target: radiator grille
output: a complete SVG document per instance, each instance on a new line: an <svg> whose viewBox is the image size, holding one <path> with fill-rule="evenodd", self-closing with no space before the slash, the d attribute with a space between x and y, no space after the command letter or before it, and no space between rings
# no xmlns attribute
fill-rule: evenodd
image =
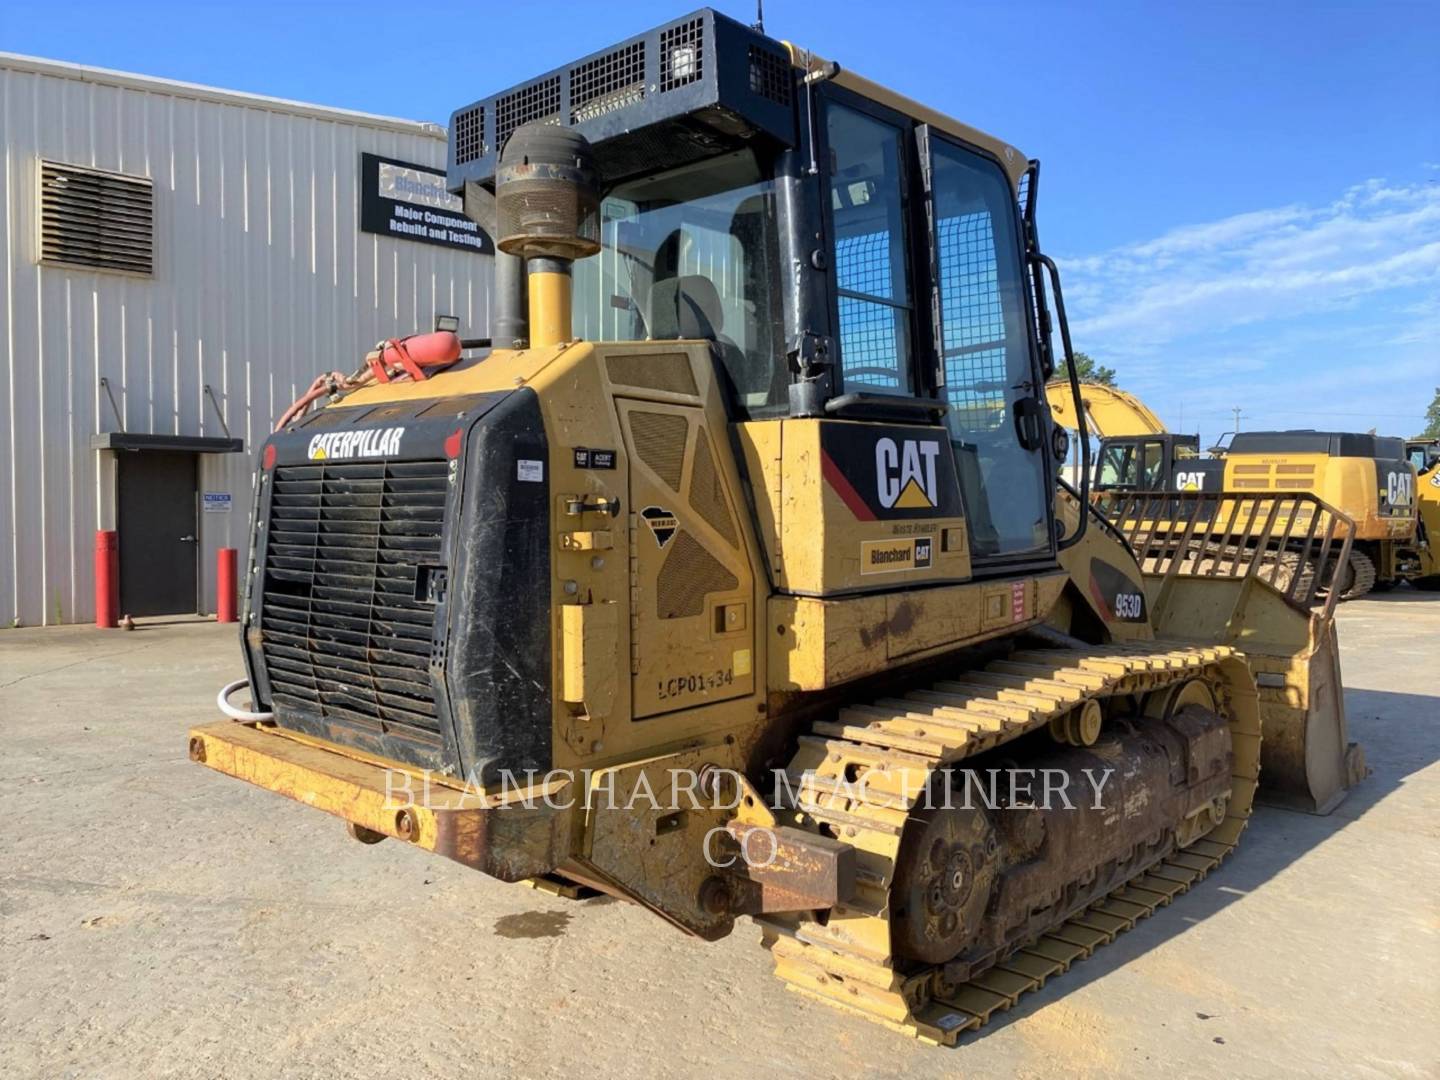
<svg viewBox="0 0 1440 1080"><path fill-rule="evenodd" d="M641 412L630 413L630 423L637 456L672 489L679 492L689 423L683 415Z"/></svg>
<svg viewBox="0 0 1440 1080"><path fill-rule="evenodd" d="M447 481L445 462L323 463L275 468L260 610L263 657L277 714L289 710L439 744L439 725L429 671L434 627L434 605L416 599L418 568L439 566Z"/></svg>
<svg viewBox="0 0 1440 1080"><path fill-rule="evenodd" d="M93 170L43 160L40 164L40 206L41 260L80 267L149 275L153 272L153 184L150 179Z"/></svg>
<svg viewBox="0 0 1440 1080"><path fill-rule="evenodd" d="M497 99L495 103L495 150L502 151L511 134L522 124L534 121L559 124L561 95L560 76L556 75L519 89Z"/></svg>
<svg viewBox="0 0 1440 1080"><path fill-rule="evenodd" d="M793 70L787 56L752 44L749 48L749 83L751 91L783 106L790 106Z"/></svg>
<svg viewBox="0 0 1440 1080"><path fill-rule="evenodd" d="M724 492L724 486L710 450L708 436L703 428L698 432L697 443L690 484L689 500L694 510L732 546L738 546L738 539L732 517L729 511Z"/></svg>
<svg viewBox="0 0 1440 1080"><path fill-rule="evenodd" d="M612 383L692 396L698 393L688 357L684 354L641 354L637 355L611 355L607 361L607 373Z"/></svg>
<svg viewBox="0 0 1440 1080"><path fill-rule="evenodd" d="M660 619L674 619L703 615L705 598L708 593L732 591L738 587L738 579L689 533L681 529L657 576L656 589L657 614Z"/></svg>
<svg viewBox="0 0 1440 1080"><path fill-rule="evenodd" d="M453 138L455 147L455 160L457 164L463 164L485 156L488 150L484 140L485 108L481 104L456 115L454 122Z"/></svg>
<svg viewBox="0 0 1440 1080"><path fill-rule="evenodd" d="M645 91L645 42L641 39L569 69L570 89L571 123L579 123L636 103L643 99Z"/></svg>
<svg viewBox="0 0 1440 1080"><path fill-rule="evenodd" d="M669 91L683 85L700 80L703 76L704 50L703 19L698 18L663 30L660 37L660 91Z"/></svg>

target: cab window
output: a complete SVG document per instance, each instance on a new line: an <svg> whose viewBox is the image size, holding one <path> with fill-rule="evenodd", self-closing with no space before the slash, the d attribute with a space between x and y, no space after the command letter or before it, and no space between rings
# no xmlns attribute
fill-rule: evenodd
<svg viewBox="0 0 1440 1080"><path fill-rule="evenodd" d="M838 305L840 369L844 392L913 394L911 367L911 301L908 277L902 177L902 139L900 129L832 101L826 108L826 131L831 163L829 193L834 233L834 263Z"/></svg>
<svg viewBox="0 0 1440 1080"><path fill-rule="evenodd" d="M1120 488L1143 491L1156 491L1164 488L1164 463L1163 444L1159 442L1127 443L1111 443L1103 447L1100 459L1097 488Z"/></svg>
<svg viewBox="0 0 1440 1080"><path fill-rule="evenodd" d="M943 400L950 406L945 418L951 433L967 503L972 510L972 553L979 557L1005 557L1032 553L1049 547L1052 494L1043 453L1038 446L1021 442L1017 422L1024 411L1034 409L1038 382L1033 370L1024 276L1013 192L1001 168L966 148L937 137L930 140L933 235L940 319L937 332Z"/></svg>
<svg viewBox="0 0 1440 1080"><path fill-rule="evenodd" d="M1108 488L1131 484L1133 472L1130 468L1134 447L1129 444L1110 444L1103 447L1100 459L1097 486L1101 488Z"/></svg>
<svg viewBox="0 0 1440 1080"><path fill-rule="evenodd" d="M1143 447L1143 462L1142 489L1147 491L1160 490L1163 486L1163 445L1158 442L1146 442Z"/></svg>
<svg viewBox="0 0 1440 1080"><path fill-rule="evenodd" d="M608 192L601 205L601 250L596 257L573 264L573 327L578 336L597 341L701 339L711 341L724 371L739 414L751 417L775 415L786 409L788 376L781 355L777 236L774 187L752 152L744 150L624 183Z"/></svg>

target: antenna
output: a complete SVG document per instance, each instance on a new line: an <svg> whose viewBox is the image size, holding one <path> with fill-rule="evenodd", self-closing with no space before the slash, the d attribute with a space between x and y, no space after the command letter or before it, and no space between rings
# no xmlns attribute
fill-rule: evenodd
<svg viewBox="0 0 1440 1080"><path fill-rule="evenodd" d="M756 0L756 20L752 28L763 35L764 31L763 0Z"/></svg>

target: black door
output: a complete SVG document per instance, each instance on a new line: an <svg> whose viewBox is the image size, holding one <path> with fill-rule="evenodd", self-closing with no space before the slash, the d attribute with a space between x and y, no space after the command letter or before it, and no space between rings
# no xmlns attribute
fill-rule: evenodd
<svg viewBox="0 0 1440 1080"><path fill-rule="evenodd" d="M197 463L194 453L140 451L119 453L117 525L119 535L120 611L134 616L193 613L197 611Z"/></svg>

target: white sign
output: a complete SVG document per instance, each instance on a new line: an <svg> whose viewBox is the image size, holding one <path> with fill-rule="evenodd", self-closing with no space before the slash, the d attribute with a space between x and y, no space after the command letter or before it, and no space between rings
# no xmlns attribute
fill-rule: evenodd
<svg viewBox="0 0 1440 1080"><path fill-rule="evenodd" d="M203 510L208 513L230 513L232 506L232 495L228 492L204 492L202 496Z"/></svg>
<svg viewBox="0 0 1440 1080"><path fill-rule="evenodd" d="M544 474L543 462L537 460L523 459L517 459L517 480L527 482L543 482Z"/></svg>

